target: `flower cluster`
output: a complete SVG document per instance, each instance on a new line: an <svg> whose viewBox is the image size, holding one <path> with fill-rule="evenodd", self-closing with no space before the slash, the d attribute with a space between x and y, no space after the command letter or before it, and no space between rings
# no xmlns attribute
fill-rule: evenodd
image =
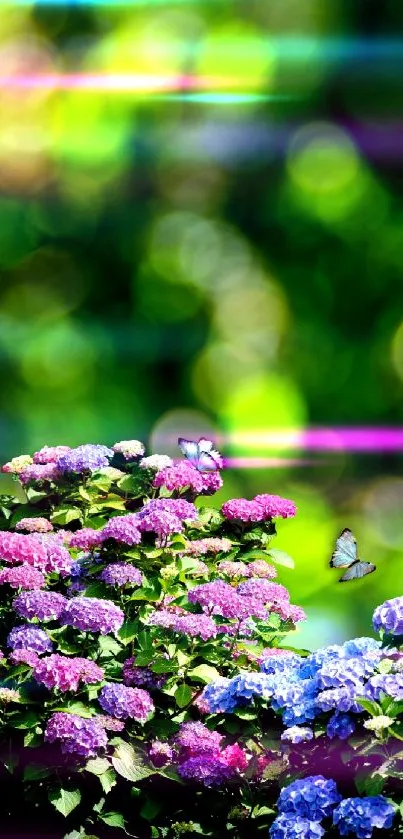
<svg viewBox="0 0 403 839"><path fill-rule="evenodd" d="M223 504L221 510L226 519L246 522L262 522L270 520L277 517L288 518L296 515L296 507L294 503L288 499L273 495L262 494L257 496L253 500L242 499L231 499Z"/></svg>
<svg viewBox="0 0 403 839"><path fill-rule="evenodd" d="M112 447L114 452L122 455L126 461L130 461L142 456L144 454L145 450L144 444L137 440L131 440L129 441L122 441L115 443Z"/></svg>
<svg viewBox="0 0 403 839"><path fill-rule="evenodd" d="M14 650L23 649L35 652L39 654L47 652L52 652L53 648L53 644L46 631L36 626L30 625L18 625L12 629L7 638L7 646Z"/></svg>
<svg viewBox="0 0 403 839"><path fill-rule="evenodd" d="M56 463L60 457L66 454L71 450L69 446L59 445L57 446L46 446L42 447L39 451L35 452L33 456L33 462L36 464L45 465L51 463Z"/></svg>
<svg viewBox="0 0 403 839"><path fill-rule="evenodd" d="M189 488L196 494L201 495L212 494L221 488L223 484L221 476L218 471L208 472L200 472L187 460L182 460L172 465L165 467L158 472L152 485L156 488L164 488L171 492Z"/></svg>
<svg viewBox="0 0 403 839"><path fill-rule="evenodd" d="M54 620L59 618L68 602L65 597L57 592L49 591L38 591L34 590L20 593L13 601L13 607L18 615L29 619L36 618L40 620Z"/></svg>
<svg viewBox="0 0 403 839"><path fill-rule="evenodd" d="M136 545L141 542L141 534L139 528L139 519L137 514L129 514L122 516L117 516L111 519L105 527L100 531L102 542L112 539L130 546Z"/></svg>
<svg viewBox="0 0 403 839"><path fill-rule="evenodd" d="M186 542L185 550L186 554L198 556L208 554L206 553L217 554L222 552L224 553L228 552L232 549L232 544L230 540L225 538L212 537L190 541Z"/></svg>
<svg viewBox="0 0 403 839"><path fill-rule="evenodd" d="M91 472L109 465L109 461L113 456L113 450L103 445L89 444L85 444L69 450L58 457L56 463L60 473L81 473L89 471Z"/></svg>
<svg viewBox="0 0 403 839"><path fill-rule="evenodd" d="M33 533L31 532L45 533L53 530L53 526L51 522L44 518L39 516L35 517L24 518L20 519L16 526L16 530L20 530Z"/></svg>
<svg viewBox="0 0 403 839"><path fill-rule="evenodd" d="M129 687L116 683L110 683L103 687L98 698L99 703L104 711L111 716L121 720L131 718L144 723L154 711L154 704L148 692L142 689Z"/></svg>
<svg viewBox="0 0 403 839"><path fill-rule="evenodd" d="M45 585L45 578L42 572L24 563L22 565L0 570L0 584L7 583L13 588L20 588L28 590L39 589Z"/></svg>
<svg viewBox="0 0 403 839"><path fill-rule="evenodd" d="M373 617L373 626L376 631L384 630L383 631L394 636L403 636L403 597L398 597L386 601L375 610Z"/></svg>
<svg viewBox="0 0 403 839"><path fill-rule="evenodd" d="M136 657L130 657L124 662L123 669L123 678L125 685L130 686L143 687L149 690L161 688L165 684L167 676L163 675L158 675L154 673L147 667L142 667L136 666Z"/></svg>
<svg viewBox="0 0 403 839"><path fill-rule="evenodd" d="M96 718L86 719L74 714L59 712L55 712L50 718L47 724L45 732L45 740L52 743L60 740L62 752L66 753L75 754L87 758L96 756L101 750L106 748L108 741L104 727Z"/></svg>
<svg viewBox="0 0 403 839"><path fill-rule="evenodd" d="M37 682L44 685L49 689L56 688L62 692L71 691L77 691L80 683L87 684L91 684L101 682L104 676L104 671L94 662L90 659L78 657L68 657L57 654L53 654L39 660L34 667L34 677Z"/></svg>
<svg viewBox="0 0 403 839"><path fill-rule="evenodd" d="M105 635L111 632L116 633L122 625L124 620L124 612L110 600L78 596L66 602L63 610L59 616L61 624L69 625L84 631L94 632L98 632Z"/></svg>
<svg viewBox="0 0 403 839"><path fill-rule="evenodd" d="M359 839L370 839L374 829L389 829L392 825L395 814L395 810L385 797L380 795L363 798L348 798L342 801L333 813L333 821L341 836L353 833Z"/></svg>
<svg viewBox="0 0 403 839"><path fill-rule="evenodd" d="M87 527L75 532L69 539L69 546L72 548L77 548L84 551L89 551L103 543L103 537L101 530L97 530Z"/></svg>
<svg viewBox="0 0 403 839"><path fill-rule="evenodd" d="M107 565L100 574L100 579L104 582L109 585L120 587L129 584L138 586L142 586L142 573L134 566L124 562L119 563L112 563Z"/></svg>

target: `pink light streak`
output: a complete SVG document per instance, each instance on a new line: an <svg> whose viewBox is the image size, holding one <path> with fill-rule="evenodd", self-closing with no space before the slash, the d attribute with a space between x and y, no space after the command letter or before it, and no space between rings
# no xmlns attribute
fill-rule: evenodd
<svg viewBox="0 0 403 839"><path fill-rule="evenodd" d="M324 460L311 460L295 458L267 457L238 457L232 458L224 458L225 468L248 469L281 468L296 466L322 466L327 464L328 462Z"/></svg>
<svg viewBox="0 0 403 839"><path fill-rule="evenodd" d="M326 427L321 428L278 430L238 433L222 438L222 442L234 443L258 449L267 448L278 451L286 449L293 449L311 451L334 451L365 452L369 453L382 452L403 452L403 428L367 427Z"/></svg>
<svg viewBox="0 0 403 839"><path fill-rule="evenodd" d="M65 74L38 74L28 74L0 75L0 89L39 90L57 91L55 90L90 92L134 92L139 93L162 92L182 92L190 90L217 90L230 87L238 87L237 80L221 78L186 75L162 75L119 73L87 73Z"/></svg>

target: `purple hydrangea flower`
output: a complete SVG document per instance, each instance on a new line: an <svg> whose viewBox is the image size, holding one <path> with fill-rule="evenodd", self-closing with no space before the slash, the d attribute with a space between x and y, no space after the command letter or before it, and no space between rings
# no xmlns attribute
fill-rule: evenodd
<svg viewBox="0 0 403 839"><path fill-rule="evenodd" d="M128 686L144 687L149 690L161 688L165 683L167 678L165 674L155 674L150 668L137 666L135 657L130 657L123 663L123 677L124 683Z"/></svg>
<svg viewBox="0 0 403 839"><path fill-rule="evenodd" d="M85 551L91 551L93 548L98 546L102 543L103 539L102 531L91 528L83 528L75 532L71 537L69 541L70 548L78 548Z"/></svg>
<svg viewBox="0 0 403 839"><path fill-rule="evenodd" d="M57 688L61 691L78 691L79 683L90 684L97 683L102 681L104 676L104 671L95 662L90 659L78 657L71 657L54 654L39 660L34 668L34 677L37 682L44 685L49 689Z"/></svg>
<svg viewBox="0 0 403 839"><path fill-rule="evenodd" d="M20 521L15 525L15 529L25 531L30 533L35 532L43 533L48 532L53 530L53 526L52 523L43 517L31 517L20 519Z"/></svg>
<svg viewBox="0 0 403 839"><path fill-rule="evenodd" d="M21 648L39 653L52 652L53 648L53 643L45 631L38 627L30 625L20 625L14 627L9 634L7 640L7 646L15 650Z"/></svg>
<svg viewBox="0 0 403 839"><path fill-rule="evenodd" d="M154 704L148 692L141 689L128 687L124 685L116 683L111 683L104 686L99 695L98 700L103 710L108 714L119 719L132 718L140 722L144 723L154 710Z"/></svg>
<svg viewBox="0 0 403 839"><path fill-rule="evenodd" d="M327 736L331 739L337 738L342 739L346 739L354 733L356 727L353 718L348 714L337 712L332 715L329 721L326 730Z"/></svg>
<svg viewBox="0 0 403 839"><path fill-rule="evenodd" d="M33 464L24 468L19 474L20 483L26 484L33 481L37 482L42 481L56 481L60 476L60 471L57 463L52 462L50 463L41 465L39 464Z"/></svg>
<svg viewBox="0 0 403 839"><path fill-rule="evenodd" d="M294 815L314 821L318 821L331 815L334 809L341 800L341 796L338 791L334 780L328 779L321 775L315 775L293 781L290 785L281 790L277 803L278 810L289 815Z"/></svg>
<svg viewBox="0 0 403 839"><path fill-rule="evenodd" d="M264 603L274 603L282 601L289 601L289 593L285 587L277 583L269 582L268 580L260 578L250 578L238 586L237 590L239 594L254 597Z"/></svg>
<svg viewBox="0 0 403 839"><path fill-rule="evenodd" d="M139 544L141 540L141 534L139 528L139 518L137 514L128 514L126 515L113 517L101 531L102 537L102 542L112 538L117 541L130 546Z"/></svg>
<svg viewBox="0 0 403 839"><path fill-rule="evenodd" d="M70 625L75 627L84 631L99 632L103 635L110 633L116 633L120 628L124 621L124 612L110 600L94 598L82 596L78 596L66 602L63 612L60 616L60 622L64 625Z"/></svg>
<svg viewBox="0 0 403 839"><path fill-rule="evenodd" d="M152 762L157 768L161 768L167 764L172 762L173 756L173 751L171 747L168 743L156 740L151 745L148 753L150 758Z"/></svg>
<svg viewBox="0 0 403 839"><path fill-rule="evenodd" d="M371 677L366 683L361 692L356 691L356 694L377 701L381 698L382 694L389 696L397 701L403 701L403 673L398 672L386 674L378 674Z"/></svg>
<svg viewBox="0 0 403 839"><path fill-rule="evenodd" d="M197 586L188 593L189 602L201 605L203 609L212 613L220 615L227 618L236 618L240 620L253 616L263 618L267 618L267 613L261 601L254 598L239 594L231 585L220 580L215 581Z"/></svg>
<svg viewBox="0 0 403 839"><path fill-rule="evenodd" d="M188 759L178 766L178 774L187 781L195 781L202 784L207 787L216 786L231 780L234 776L234 770L221 760L219 755L204 754L200 754Z"/></svg>
<svg viewBox="0 0 403 839"><path fill-rule="evenodd" d="M85 444L72 449L61 455L57 461L57 466L61 473L70 473L68 472L80 473L88 471L94 471L98 469L109 465L109 461L113 456L113 450L103 445L91 444Z"/></svg>
<svg viewBox="0 0 403 839"><path fill-rule="evenodd" d="M84 757L95 757L100 749L106 748L108 741L104 728L98 721L96 717L91 719L86 719L74 714L59 712L55 712L50 718L47 724L45 732L45 740L52 743L60 740L62 752L66 753L75 754Z"/></svg>
<svg viewBox="0 0 403 839"><path fill-rule="evenodd" d="M306 742L312 740L314 736L313 731L310 727L296 726L292 726L292 727L285 729L281 736L281 740L285 742L290 742L293 744L298 744L302 742Z"/></svg>
<svg viewBox="0 0 403 839"><path fill-rule="evenodd" d="M175 616L175 620L173 626L174 631L180 633L194 637L200 637L205 641L217 636L217 627L214 621L209 616L197 614L188 613L182 616Z"/></svg>
<svg viewBox="0 0 403 839"><path fill-rule="evenodd" d="M187 722L182 724L178 733L175 738L175 742L180 749L180 758L185 759L200 754L214 754L218 752L223 738L217 731L211 731L201 722Z"/></svg>
<svg viewBox="0 0 403 839"><path fill-rule="evenodd" d="M19 616L30 619L35 617L41 620L58 619L62 613L68 602L64 596L56 592L36 590L23 592L13 600L12 606Z"/></svg>
<svg viewBox="0 0 403 839"><path fill-rule="evenodd" d="M142 586L142 573L134 566L125 562L107 564L100 575L100 579L104 582L109 585L121 587L127 584Z"/></svg>
<svg viewBox="0 0 403 839"><path fill-rule="evenodd" d="M320 822L293 815L281 814L273 822L269 831L269 837L272 839L320 839L324 835L325 831Z"/></svg>
<svg viewBox="0 0 403 839"><path fill-rule="evenodd" d="M383 795L363 797L349 798L342 801L333 813L333 821L339 832L343 836L353 832L359 839L371 839L374 828L381 829L389 829L392 825L395 814L395 809L387 800Z"/></svg>
<svg viewBox="0 0 403 839"><path fill-rule="evenodd" d="M373 617L373 626L376 631L382 630L387 633L392 635L399 636L403 635L403 595L386 601L381 605L376 608Z"/></svg>

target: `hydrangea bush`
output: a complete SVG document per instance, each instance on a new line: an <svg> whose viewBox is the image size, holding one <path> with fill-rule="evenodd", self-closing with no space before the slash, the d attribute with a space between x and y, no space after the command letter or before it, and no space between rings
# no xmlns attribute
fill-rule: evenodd
<svg viewBox="0 0 403 839"><path fill-rule="evenodd" d="M277 578L282 564L292 568L292 559L272 546L278 521L296 515L294 502L270 493L250 499L228 499L219 510L208 500L223 484L220 471L202 472L187 460L146 453L144 444L135 440L112 445L46 446L32 455L18 456L2 467L23 487L24 500L2 495L0 501L0 723L1 825L14 830L21 824L21 800L27 825L34 823L67 839L90 839L126 835L142 838L193 836L287 839L315 839L322 836L397 837L402 832L403 726L403 597L390 599L376 609L373 621L374 636L359 638L310 653L292 647L292 632L305 615Z"/></svg>

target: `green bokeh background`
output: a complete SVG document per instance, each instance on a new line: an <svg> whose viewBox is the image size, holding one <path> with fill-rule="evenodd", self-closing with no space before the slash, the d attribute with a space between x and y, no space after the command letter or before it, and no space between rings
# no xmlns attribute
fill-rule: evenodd
<svg viewBox="0 0 403 839"><path fill-rule="evenodd" d="M385 598L402 594L403 545L401 456L397 455L276 451L253 436L259 432L321 426L398 426L403 424L403 269L401 177L403 132L398 123L403 46L396 38L403 16L396 3L300 1L240 2L150 2L78 5L0 4L0 364L0 460L50 444L76 444L142 438L155 451L171 453L174 436L214 435L226 455L283 457L277 467L230 469L216 505L230 496L274 492L294 499L300 508L296 520L280 523L277 546L295 557L296 571L282 570L280 577L310 616L297 641L310 647L369 632L372 609ZM328 564L334 539L345 525L354 528L362 557L378 564L377 572L361 582L340 587ZM32 76L104 74L110 89L15 88L3 79ZM110 83L121 74L128 90ZM1 477L4 492L10 488L9 478Z"/></svg>

